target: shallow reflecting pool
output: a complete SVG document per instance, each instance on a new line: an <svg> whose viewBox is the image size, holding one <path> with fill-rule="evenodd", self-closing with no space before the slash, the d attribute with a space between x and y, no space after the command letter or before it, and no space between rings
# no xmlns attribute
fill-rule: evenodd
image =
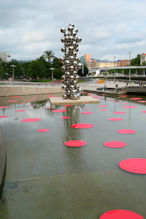
<svg viewBox="0 0 146 219"><path fill-rule="evenodd" d="M146 111L146 105L144 96L141 100L129 99L132 97L122 97L117 99L100 97L94 94L93 97L101 99L99 104L90 104L86 103L79 106L51 106L47 95L37 95L21 97L9 97L0 99L0 126L4 135L7 149L7 171L3 196L0 206L0 218L5 219L49 219L97 219L105 212L116 209L122 209L134 211L146 218L146 175L130 173L124 171L117 165L121 161L130 158L146 158L146 113L141 111ZM104 143L109 141L121 141L127 143L126 147L120 148L109 148L104 146ZM88 143L81 147L68 147L64 145L65 141L76 140L86 141ZM89 123L94 125L94 127L87 129L72 128L71 125L79 123ZM133 134L121 134L116 131L121 129L131 129L137 132ZM34 122L22 122L21 119L36 118L41 120ZM49 132L38 132L39 129L49 129ZM67 109L67 111L56 112L51 110ZM110 118L121 118L119 121L115 119L114 121ZM15 103L8 100L17 100ZM81 112L93 112L88 114ZM2 107L3 106L8 106L8 108ZM124 106L131 106L125 108Z"/></svg>

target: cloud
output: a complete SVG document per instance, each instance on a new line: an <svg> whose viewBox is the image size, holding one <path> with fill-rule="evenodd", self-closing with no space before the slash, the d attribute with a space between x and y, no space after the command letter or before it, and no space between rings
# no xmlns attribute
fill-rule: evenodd
<svg viewBox="0 0 146 219"><path fill-rule="evenodd" d="M23 43L38 42L43 41L45 37L43 33L41 32L36 32L38 31L34 32L36 31L32 32L29 32L25 33L25 34L22 38L22 43Z"/></svg>
<svg viewBox="0 0 146 219"><path fill-rule="evenodd" d="M127 58L128 51L131 51L134 57L139 52L146 52L146 31L145 26L146 20L146 16L145 12L146 4L145 0L137 1L139 0L104 0L100 1L94 0L87 0L86 2L82 0L75 0L71 2L67 0L57 1L58 0L49 1L45 0L41 1L37 0L27 0L23 1L15 0L6 0L1 2L0 13L0 44L1 52L7 51L11 53L12 58L23 59L34 59L42 55L43 51L51 48L57 56L62 56L60 49L62 46L60 39L63 35L59 32L61 27L66 27L70 22L75 24L79 30L79 34L83 40L80 44L80 54L90 53L92 57L99 59L106 57L111 57L116 55L119 59Z"/></svg>

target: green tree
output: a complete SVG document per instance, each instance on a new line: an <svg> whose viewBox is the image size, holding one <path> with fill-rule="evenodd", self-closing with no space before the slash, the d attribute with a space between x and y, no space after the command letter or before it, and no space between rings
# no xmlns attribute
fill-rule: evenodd
<svg viewBox="0 0 146 219"><path fill-rule="evenodd" d="M134 66L140 66L140 54L138 54L137 57L131 60L131 65Z"/></svg>
<svg viewBox="0 0 146 219"><path fill-rule="evenodd" d="M4 69L2 63L0 61L0 78L3 78L4 76Z"/></svg>
<svg viewBox="0 0 146 219"><path fill-rule="evenodd" d="M55 56L52 64L53 69L54 67L54 78L58 79L62 79L61 78L64 73L61 68L63 64L61 62L59 58L56 57Z"/></svg>
<svg viewBox="0 0 146 219"><path fill-rule="evenodd" d="M81 76L86 76L88 73L88 69L86 65L84 65L84 75L82 72L82 68L78 71L78 75Z"/></svg>
<svg viewBox="0 0 146 219"><path fill-rule="evenodd" d="M49 62L47 63L51 63L51 62L54 57L54 52L51 50L46 50L43 55L43 57Z"/></svg>
<svg viewBox="0 0 146 219"><path fill-rule="evenodd" d="M144 66L146 66L146 61L145 61L141 64Z"/></svg>

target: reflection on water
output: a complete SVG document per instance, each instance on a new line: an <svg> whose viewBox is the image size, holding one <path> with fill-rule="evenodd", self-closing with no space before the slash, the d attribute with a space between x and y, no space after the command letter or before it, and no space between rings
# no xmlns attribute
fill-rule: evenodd
<svg viewBox="0 0 146 219"><path fill-rule="evenodd" d="M3 200L0 206L0 218L23 218L39 219L41 218L66 219L70 218L83 219L87 218L92 219L98 218L104 212L115 209L125 209L134 211L146 217L145 203L146 197L146 176L133 174L122 171L117 165L121 160L134 157L141 157L146 158L145 136L146 130L146 114L141 112L146 109L146 103L140 103L128 98L114 99L106 97L100 100L100 105L107 105L107 111L101 111L97 104L85 104L78 106L72 106L68 107L62 106L51 106L48 97L43 95L19 98L17 103L12 103L8 102L9 98L0 99L0 106L8 106L7 109L0 108L0 115L6 115L9 117L0 119L0 123L6 142L8 159L6 180L4 189ZM104 148L103 144L108 141L122 141L126 143L127 147L119 149ZM70 148L65 146L64 142L71 140L84 140L88 144L79 148ZM89 123L94 124L94 128L88 129L74 129L70 126L76 123ZM132 129L136 130L136 134L132 135L123 135L116 132L120 129ZM40 122L26 123L22 123L21 120L26 118L40 118ZM122 109L124 101L128 103L127 105L135 105L137 108L129 109ZM50 106L54 109L67 109L67 112L52 112L52 109L44 109ZM47 133L38 133L37 129L47 128L51 130ZM94 114L85 115L80 114L84 111L86 107ZM113 117L117 118L122 117L123 121L108 121ZM125 111L125 114L113 114L117 111ZM17 109L25 109L25 112L16 112ZM71 119L61 119L62 116L69 116ZM97 99L98 97L94 94Z"/></svg>

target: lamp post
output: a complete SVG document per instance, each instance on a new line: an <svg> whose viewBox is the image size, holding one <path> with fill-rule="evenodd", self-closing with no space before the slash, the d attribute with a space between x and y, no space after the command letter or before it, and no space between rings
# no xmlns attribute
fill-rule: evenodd
<svg viewBox="0 0 146 219"><path fill-rule="evenodd" d="M53 74L54 68L50 68L50 69L52 72L52 81L54 79Z"/></svg>
<svg viewBox="0 0 146 219"><path fill-rule="evenodd" d="M24 78L24 68L20 68L22 69L23 76Z"/></svg>
<svg viewBox="0 0 146 219"><path fill-rule="evenodd" d="M13 73L12 77L14 80L14 68L17 66L14 65L9 66L12 68Z"/></svg>
<svg viewBox="0 0 146 219"><path fill-rule="evenodd" d="M114 55L114 84L115 82L115 59L116 57Z"/></svg>
<svg viewBox="0 0 146 219"><path fill-rule="evenodd" d="M129 52L129 86L131 82L131 73L130 64L130 60L131 52Z"/></svg>

